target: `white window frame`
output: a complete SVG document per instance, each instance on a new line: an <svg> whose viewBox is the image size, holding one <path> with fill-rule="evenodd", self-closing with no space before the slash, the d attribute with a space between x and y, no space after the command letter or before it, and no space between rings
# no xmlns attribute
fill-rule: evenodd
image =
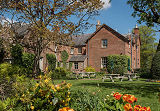
<svg viewBox="0 0 160 111"><path fill-rule="evenodd" d="M107 68L107 57L101 57L101 68Z"/></svg>
<svg viewBox="0 0 160 111"><path fill-rule="evenodd" d="M108 44L108 40L106 39L102 39L102 42L101 40L102 43L101 42L102 47L103 48L107 48ZM105 42L104 43L104 41L105 41Z"/></svg>
<svg viewBox="0 0 160 111"><path fill-rule="evenodd" d="M70 54L74 54L74 48L71 48L70 53Z"/></svg>
<svg viewBox="0 0 160 111"><path fill-rule="evenodd" d="M78 53L81 54L82 52L82 47L78 47ZM80 51L80 52L79 53L79 51Z"/></svg>
<svg viewBox="0 0 160 111"><path fill-rule="evenodd" d="M78 69L78 62L74 62L74 69Z"/></svg>

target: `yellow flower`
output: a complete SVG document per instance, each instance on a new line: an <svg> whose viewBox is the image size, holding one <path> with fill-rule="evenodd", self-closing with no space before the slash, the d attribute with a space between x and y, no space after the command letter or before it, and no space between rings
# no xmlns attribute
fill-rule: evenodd
<svg viewBox="0 0 160 111"><path fill-rule="evenodd" d="M34 106L29 107L32 109L30 110L34 110Z"/></svg>
<svg viewBox="0 0 160 111"><path fill-rule="evenodd" d="M47 83L49 82L48 79L45 79L44 82Z"/></svg>
<svg viewBox="0 0 160 111"><path fill-rule="evenodd" d="M66 101L70 101L71 98L67 98Z"/></svg>
<svg viewBox="0 0 160 111"><path fill-rule="evenodd" d="M60 85L57 85L55 86L57 90L60 90Z"/></svg>

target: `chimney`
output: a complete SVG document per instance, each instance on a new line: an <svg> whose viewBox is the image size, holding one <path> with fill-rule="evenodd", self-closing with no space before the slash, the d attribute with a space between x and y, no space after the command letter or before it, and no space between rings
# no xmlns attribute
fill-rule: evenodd
<svg viewBox="0 0 160 111"><path fill-rule="evenodd" d="M136 25L133 32L134 32L135 35L139 36L139 29L137 23Z"/></svg>
<svg viewBox="0 0 160 111"><path fill-rule="evenodd" d="M101 26L100 21L100 20L97 21L96 30Z"/></svg>

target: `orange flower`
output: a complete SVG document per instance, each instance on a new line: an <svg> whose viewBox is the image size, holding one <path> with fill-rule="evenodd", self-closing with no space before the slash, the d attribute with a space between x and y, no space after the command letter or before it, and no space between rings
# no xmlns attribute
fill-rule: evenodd
<svg viewBox="0 0 160 111"><path fill-rule="evenodd" d="M59 111L73 111L75 110L68 108L70 107L65 107L58 110Z"/></svg>
<svg viewBox="0 0 160 111"><path fill-rule="evenodd" d="M140 108L140 110L138 111L151 111L150 107L144 107Z"/></svg>
<svg viewBox="0 0 160 111"><path fill-rule="evenodd" d="M137 101L137 97L136 99L134 95L130 95L126 94L124 95L123 96L123 101L130 103L136 102Z"/></svg>
<svg viewBox="0 0 160 111"><path fill-rule="evenodd" d="M113 96L116 100L120 100L121 96L123 95L117 92L113 94Z"/></svg>
<svg viewBox="0 0 160 111"><path fill-rule="evenodd" d="M137 101L137 98L134 97L134 95L129 95L127 99L127 102L132 104L132 103Z"/></svg>
<svg viewBox="0 0 160 111"><path fill-rule="evenodd" d="M132 111L133 108L132 108L131 104L125 104L124 109L126 111Z"/></svg>
<svg viewBox="0 0 160 111"><path fill-rule="evenodd" d="M123 101L127 101L128 94L124 94L126 95L123 95Z"/></svg>
<svg viewBox="0 0 160 111"><path fill-rule="evenodd" d="M140 105L135 105L134 107L134 111L139 111L141 107Z"/></svg>

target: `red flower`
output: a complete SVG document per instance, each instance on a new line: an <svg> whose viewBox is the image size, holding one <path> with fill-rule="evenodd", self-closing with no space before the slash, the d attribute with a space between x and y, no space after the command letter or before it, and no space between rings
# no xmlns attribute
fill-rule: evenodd
<svg viewBox="0 0 160 111"><path fill-rule="evenodd" d="M140 110L138 111L151 111L150 107L144 107L140 108Z"/></svg>
<svg viewBox="0 0 160 111"><path fill-rule="evenodd" d="M134 111L139 111L141 107L140 105L135 105L134 107Z"/></svg>
<svg viewBox="0 0 160 111"><path fill-rule="evenodd" d="M124 109L126 111L132 111L133 108L132 108L131 104L125 104Z"/></svg>
<svg viewBox="0 0 160 111"><path fill-rule="evenodd" d="M113 94L113 96L116 100L120 100L121 96L123 95L117 92Z"/></svg>
<svg viewBox="0 0 160 111"><path fill-rule="evenodd" d="M136 99L134 95L130 95L126 94L124 95L123 96L123 101L130 103L136 102L137 101L137 97Z"/></svg>

